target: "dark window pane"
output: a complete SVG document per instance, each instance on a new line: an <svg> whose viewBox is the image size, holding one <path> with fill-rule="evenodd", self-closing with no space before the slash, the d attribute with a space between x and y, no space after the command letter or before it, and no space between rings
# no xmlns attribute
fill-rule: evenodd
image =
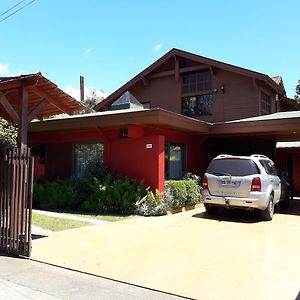
<svg viewBox="0 0 300 300"><path fill-rule="evenodd" d="M208 168L207 172L210 174L219 174L223 173L227 175L227 174L233 176L246 176L260 173L259 169L256 164L252 160L246 159L216 159L211 162L211 163Z"/></svg>
<svg viewBox="0 0 300 300"><path fill-rule="evenodd" d="M103 144L99 143L94 143L92 144L75 144L74 147L74 174L76 177L80 177L84 175L85 172L87 167L91 164L97 162L102 163L103 161L103 154L104 148Z"/></svg>
<svg viewBox="0 0 300 300"><path fill-rule="evenodd" d="M185 165L185 147L184 145L180 145L172 144L167 143L165 146L165 178L168 179L178 179L182 178L183 174L184 174L186 166Z"/></svg>
<svg viewBox="0 0 300 300"><path fill-rule="evenodd" d="M212 108L213 98L212 94L207 94L209 95L203 95L190 97L186 97L182 98L182 114L188 116L192 116L211 115L212 113Z"/></svg>
<svg viewBox="0 0 300 300"><path fill-rule="evenodd" d="M262 92L261 95L261 115L270 114L271 112L271 100L270 96L269 96Z"/></svg>
<svg viewBox="0 0 300 300"><path fill-rule="evenodd" d="M211 90L211 74L210 70L199 70L201 71L196 71L184 73L182 80L182 93L190 93L199 92L207 90Z"/></svg>

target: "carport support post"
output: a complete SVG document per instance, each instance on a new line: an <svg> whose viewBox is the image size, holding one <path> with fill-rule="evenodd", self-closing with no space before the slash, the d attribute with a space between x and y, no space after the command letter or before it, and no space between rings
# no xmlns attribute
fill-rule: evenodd
<svg viewBox="0 0 300 300"><path fill-rule="evenodd" d="M20 99L21 103L20 108L21 108L20 115L20 120L18 128L18 145L21 149L25 149L27 148L28 140L28 136L27 138L28 132L28 93L24 86L24 84L23 83L20 92Z"/></svg>

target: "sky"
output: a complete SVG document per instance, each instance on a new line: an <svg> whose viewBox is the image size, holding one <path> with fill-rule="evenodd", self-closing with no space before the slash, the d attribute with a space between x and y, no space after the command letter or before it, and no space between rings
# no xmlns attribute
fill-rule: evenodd
<svg viewBox="0 0 300 300"><path fill-rule="evenodd" d="M288 97L295 96L295 87L300 77L300 24L299 20L300 0L273 1L267 0L253 0L249 1L235 0L125 0L34 0L23 0L15 9L28 4L25 8L4 20L2 20L15 10L2 14L22 0L0 0L0 76L16 75L39 72L73 96L79 98L79 75L85 76L86 94L95 88L99 96L107 96L173 48L177 48L272 76L282 75Z"/></svg>

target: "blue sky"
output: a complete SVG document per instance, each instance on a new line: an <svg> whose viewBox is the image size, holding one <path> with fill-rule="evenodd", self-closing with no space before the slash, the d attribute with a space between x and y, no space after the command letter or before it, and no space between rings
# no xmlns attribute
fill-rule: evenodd
<svg viewBox="0 0 300 300"><path fill-rule="evenodd" d="M288 96L293 97L296 84L300 76L300 25L299 20L300 0L273 1L265 0L240 1L204 0L129 0L125 1L109 0L72 0L37 0L6 20L0 23L1 40L0 45L0 76L37 72L39 71L63 89L73 93L79 86L79 75L85 76L85 87L103 89L107 94L111 93L160 57L174 47L274 76L279 75L283 76ZM20 1L21 0L0 0L0 14ZM19 6L31 1L27 0Z"/></svg>

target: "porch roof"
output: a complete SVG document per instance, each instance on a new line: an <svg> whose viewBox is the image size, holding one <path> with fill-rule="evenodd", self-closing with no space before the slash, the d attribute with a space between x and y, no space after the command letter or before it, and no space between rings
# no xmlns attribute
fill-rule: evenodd
<svg viewBox="0 0 300 300"><path fill-rule="evenodd" d="M20 89L24 86L28 94L28 113L35 111L34 117L38 118L42 118L46 116L54 115L64 113L71 114L75 111L82 110L84 106L80 103L57 87L58 86L46 78L40 73L36 73L34 74L29 74L17 76L5 77L0 77L0 104L0 116L14 123L18 123L15 115L19 113L21 105L20 96ZM13 113L12 114L13 109L17 113Z"/></svg>
<svg viewBox="0 0 300 300"><path fill-rule="evenodd" d="M119 128L130 125L136 125L147 126L157 128L161 128L191 134L208 134L210 129L211 124L203 121L183 116L179 114L158 108L153 109L126 109L111 111L98 112L94 113L60 117L39 121L34 121L29 124L29 132L41 132L60 131L96 128L106 129Z"/></svg>

